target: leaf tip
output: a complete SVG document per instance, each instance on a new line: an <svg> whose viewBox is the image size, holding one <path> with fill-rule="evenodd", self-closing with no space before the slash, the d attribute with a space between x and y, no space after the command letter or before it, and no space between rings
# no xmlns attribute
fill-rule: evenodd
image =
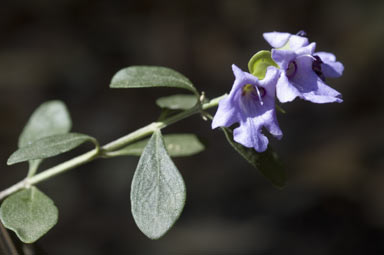
<svg viewBox="0 0 384 255"><path fill-rule="evenodd" d="M8 159L6 163L8 166L12 165L16 163L17 163L14 158L14 152Z"/></svg>

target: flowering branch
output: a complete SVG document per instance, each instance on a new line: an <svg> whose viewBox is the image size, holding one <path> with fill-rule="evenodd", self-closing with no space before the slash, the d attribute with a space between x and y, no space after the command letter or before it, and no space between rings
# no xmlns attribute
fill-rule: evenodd
<svg viewBox="0 0 384 255"><path fill-rule="evenodd" d="M7 165L28 161L29 171L25 179L0 192L0 200L4 200L0 208L0 219L5 227L14 231L21 240L26 243L35 242L54 226L58 219L58 210L51 199L38 189L35 185L98 158L112 158L118 156L140 156L132 181L130 194L132 215L139 229L149 238L158 239L168 231L179 217L185 204L186 190L183 179L171 157L194 155L205 148L194 134L178 134L162 135L161 130L166 127L196 114L200 114L204 120L212 120L212 128L220 127L231 146L247 161L276 186L280 188L285 185L285 174L276 153L270 148L267 136L263 133L265 128L276 139L281 139L283 134L278 123L277 111L285 112L276 102L286 103L298 98L314 103L342 102L341 94L326 84L324 80L341 76L344 68L332 53L322 52L315 52L316 44L310 42L302 31L295 35L277 32L264 33L265 40L273 47L271 51L261 50L251 58L248 64L249 72L244 71L235 65L231 66L236 79L230 93L207 101L204 93L200 94L188 78L174 70L165 67L143 66L132 66L122 69L113 76L110 88L134 88L167 87L183 89L189 91L193 95L175 95L158 99L155 103L163 109L160 119L102 146L94 138L84 134L70 132L72 123L65 105L60 101L50 101L41 105L32 115L19 138L18 149L8 158ZM86 142L92 142L96 148L36 174L40 164L45 159L71 150ZM216 113L213 117L205 110L218 106Z"/></svg>

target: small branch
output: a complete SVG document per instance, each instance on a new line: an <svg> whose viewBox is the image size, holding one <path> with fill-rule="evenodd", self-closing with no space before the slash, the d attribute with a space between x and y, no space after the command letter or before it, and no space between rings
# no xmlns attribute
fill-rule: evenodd
<svg viewBox="0 0 384 255"><path fill-rule="evenodd" d="M100 148L95 142L96 148L90 151L71 159L37 174L29 177L0 192L0 200L1 200L13 193L25 188L29 188L31 186L74 168L84 164L97 158L102 157L120 148L147 136L153 133L155 130L163 128L190 116L208 109L217 106L220 100L227 95L224 95L213 99L207 103L202 105L197 105L192 108L170 117L160 122L154 122L127 135L117 139L105 145Z"/></svg>
<svg viewBox="0 0 384 255"><path fill-rule="evenodd" d="M60 164L54 167L48 169L30 178L26 178L1 192L0 193L0 200L1 200L13 193L18 191L24 188L28 188L33 185L50 178L54 176L67 171L81 165L86 163L98 157L99 152L100 151L96 148L92 150L74 158Z"/></svg>

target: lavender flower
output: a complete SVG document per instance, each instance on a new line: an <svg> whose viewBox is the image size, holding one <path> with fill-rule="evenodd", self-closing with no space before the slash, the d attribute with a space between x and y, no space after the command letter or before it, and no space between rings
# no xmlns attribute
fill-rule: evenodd
<svg viewBox="0 0 384 255"><path fill-rule="evenodd" d="M228 127L238 122L241 125L234 130L234 140L246 147L253 148L260 153L267 149L268 139L262 132L263 126L274 136L279 139L282 137L282 132L279 127L276 117L275 108L275 87L279 74L278 70L274 67L268 67L265 78L261 80L249 73L243 71L233 64L232 67L235 77L234 83L229 95L220 101L217 111L213 119L212 128L223 127Z"/></svg>
<svg viewBox="0 0 384 255"><path fill-rule="evenodd" d="M281 75L276 85L276 92L278 100L283 103L292 101L297 97L316 103L342 102L340 93L325 84L325 77L337 77L341 76L344 68L340 62L336 62L336 58L333 54L324 52L314 53L316 46L315 42L309 44L307 38L300 35L292 35L288 33L271 32L262 34L272 48L272 58L279 66L281 71Z"/></svg>
<svg viewBox="0 0 384 255"><path fill-rule="evenodd" d="M276 32L272 32L264 33L263 36L266 41L274 48L278 49L282 49L294 51L309 44L308 40L304 35L306 34L302 31L301 31L296 35L295 35L288 33Z"/></svg>

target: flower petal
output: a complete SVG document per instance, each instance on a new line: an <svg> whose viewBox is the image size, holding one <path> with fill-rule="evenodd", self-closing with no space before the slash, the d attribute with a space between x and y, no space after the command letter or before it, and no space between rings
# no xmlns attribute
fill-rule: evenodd
<svg viewBox="0 0 384 255"><path fill-rule="evenodd" d="M249 84L259 84L258 78L248 73L243 71L234 64L232 66L233 72L235 76L235 80L232 88L229 95L225 98L220 101L217 111L212 122L212 129L216 128L220 126L224 126L229 127L235 123L240 121L239 113L244 110L240 108L240 98L241 91L244 85Z"/></svg>
<svg viewBox="0 0 384 255"><path fill-rule="evenodd" d="M229 97L230 96L228 96L220 100L218 108L216 113L212 121L212 129L214 129L218 127L224 127L222 126L228 127L239 121L238 115L237 113L238 109L237 108L231 101Z"/></svg>
<svg viewBox="0 0 384 255"><path fill-rule="evenodd" d="M288 68L289 63L295 59L296 58L296 54L295 52L290 50L286 50L272 49L271 55L272 53L272 59L277 63L280 68L280 69L285 70Z"/></svg>
<svg viewBox="0 0 384 255"><path fill-rule="evenodd" d="M320 57L323 62L335 62L336 60L336 56L334 54L327 52L318 52L314 53L315 57L316 55Z"/></svg>
<svg viewBox="0 0 384 255"><path fill-rule="evenodd" d="M317 89L309 92L303 93L303 98L308 101L310 101L314 103L320 103L318 104L325 103L331 103L336 102L340 103L344 101L341 98L341 94L337 91L327 85L320 79L318 79L317 84Z"/></svg>
<svg viewBox="0 0 384 255"><path fill-rule="evenodd" d="M271 134L278 139L281 139L283 135L283 134L278 124L278 123L275 110L274 109L269 111L263 116L267 119L267 120L264 125Z"/></svg>
<svg viewBox="0 0 384 255"><path fill-rule="evenodd" d="M263 36L266 41L274 48L279 48L284 46L288 41L291 35L290 33L274 32L266 32L268 33L263 33Z"/></svg>
<svg viewBox="0 0 384 255"><path fill-rule="evenodd" d="M241 122L239 127L234 130L234 140L239 143L246 147L250 148L254 148L256 151L261 152L265 151L267 148L268 142L268 138L264 135L261 132L261 126L257 118L255 119L251 118L247 118L245 122Z"/></svg>
<svg viewBox="0 0 384 255"><path fill-rule="evenodd" d="M286 73L282 73L278 81L277 82L276 89L276 93L277 97L281 103L291 102L292 101L297 97L301 95L301 94L295 86L290 82L285 74Z"/></svg>
<svg viewBox="0 0 384 255"><path fill-rule="evenodd" d="M325 77L336 78L341 76L343 72L344 68L343 64L341 62L337 62L334 54L326 52L318 52L314 53L315 56L319 56L323 62L323 64L321 64L321 70Z"/></svg>
<svg viewBox="0 0 384 255"><path fill-rule="evenodd" d="M310 44L300 48L295 51L295 53L298 55L296 56L305 55L312 55L314 52L316 47L316 43L310 43Z"/></svg>
<svg viewBox="0 0 384 255"><path fill-rule="evenodd" d="M275 85L280 75L280 70L275 67L271 66L270 65L267 69L266 74L263 80L260 80L259 85L260 83L260 86L265 88L266 89L268 94L273 95L275 94Z"/></svg>
<svg viewBox="0 0 384 255"><path fill-rule="evenodd" d="M234 130L234 140L239 143L245 146L251 148L252 146L256 150L260 152L264 151L267 148L268 140L262 133L262 127L265 126L271 134L278 138L282 138L282 132L279 127L275 113L274 97L264 97L264 103L265 104L261 105L252 101L247 101L243 102L243 105L246 109L240 112L239 119L240 117L240 126Z"/></svg>
<svg viewBox="0 0 384 255"><path fill-rule="evenodd" d="M243 71L238 67L234 64L233 63L232 68L233 72L235 76L235 81L230 92L230 97L231 97L235 96L236 92L240 89L246 84L258 84L259 82L258 78L254 76L249 73Z"/></svg>
<svg viewBox="0 0 384 255"><path fill-rule="evenodd" d="M296 35L291 35L291 37L289 39L289 48L294 51L300 48L308 45L308 39L305 37L300 36Z"/></svg>
<svg viewBox="0 0 384 255"><path fill-rule="evenodd" d="M291 84L294 85L301 94L300 97L306 100L316 103L321 103L342 102L341 95L340 93L326 85L317 75L312 69L312 64L313 62L312 57L302 56L296 59L297 71L295 75L291 80Z"/></svg>

